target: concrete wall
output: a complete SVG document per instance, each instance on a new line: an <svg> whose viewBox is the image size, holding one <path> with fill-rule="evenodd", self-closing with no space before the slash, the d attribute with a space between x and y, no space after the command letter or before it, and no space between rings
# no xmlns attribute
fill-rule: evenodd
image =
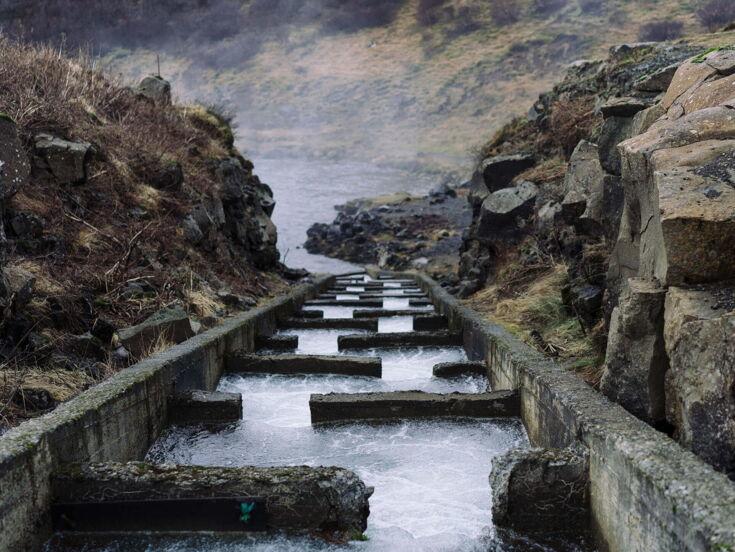
<svg viewBox="0 0 735 552"><path fill-rule="evenodd" d="M422 288L432 297L441 313L447 316L452 330L463 330L466 349L473 360L485 359L493 389L519 389L521 396L522 417L533 445L544 447L564 447L575 442L584 444L590 451L590 469L592 518L602 549L617 552L679 552L690 551L735 552L735 484L663 434L656 431L598 393L575 376L523 343L499 326L486 321L478 314L462 305L428 277L416 274Z"/></svg>
<svg viewBox="0 0 735 552"><path fill-rule="evenodd" d="M70 462L103 461L128 461L142 458L167 424L167 400L176 391L191 389L214 390L222 373L225 353L242 348L253 351L255 335L273 333L278 320L287 318L307 300L329 285L332 279L324 277L309 285L301 286L265 306L226 320L222 325L136 364L63 404L50 413L22 424L0 437L0 552L37 550L50 535L48 512L51 499L50 476L59 465Z"/></svg>

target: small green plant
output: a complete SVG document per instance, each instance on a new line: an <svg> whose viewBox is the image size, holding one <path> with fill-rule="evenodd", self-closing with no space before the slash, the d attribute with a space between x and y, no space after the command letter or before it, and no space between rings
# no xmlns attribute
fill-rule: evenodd
<svg viewBox="0 0 735 552"><path fill-rule="evenodd" d="M356 533L350 540L364 542L369 541L369 536L368 536L364 533Z"/></svg>

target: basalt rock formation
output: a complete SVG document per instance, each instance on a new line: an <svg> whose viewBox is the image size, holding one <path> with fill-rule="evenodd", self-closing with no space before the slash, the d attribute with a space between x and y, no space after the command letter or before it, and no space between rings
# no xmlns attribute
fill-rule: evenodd
<svg viewBox="0 0 735 552"><path fill-rule="evenodd" d="M470 197L474 217L463 242L458 278L450 289L465 298L488 286L506 285L520 295L529 285L509 285L546 258L561 259L566 268L566 280L560 291L563 302L605 353L597 382L602 392L641 419L673 435L679 442L731 477L735 477L735 402L732 391L735 380L735 259L732 246L735 235L735 92L735 50L728 47L708 49L700 43L681 42L674 44L634 44L615 47L606 62L577 62L564 81L536 103L526 119L514 122L488 144L473 176ZM732 35L720 34L717 43L732 41ZM536 334L539 348L549 345Z"/></svg>
<svg viewBox="0 0 735 552"><path fill-rule="evenodd" d="M308 239L305 246L308 251L362 264L374 264L386 269L397 270L420 268L435 276L443 278L455 271L458 260L457 252L461 241L462 231L469 225L471 214L466 201L467 189L456 190L444 183L431 190L427 196L417 197L402 193L371 199L353 201L337 207L338 215L331 224L316 223L307 231Z"/></svg>

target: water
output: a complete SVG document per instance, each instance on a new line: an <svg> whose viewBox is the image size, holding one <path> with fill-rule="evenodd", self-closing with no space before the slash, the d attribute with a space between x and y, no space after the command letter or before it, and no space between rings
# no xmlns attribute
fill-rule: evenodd
<svg viewBox="0 0 735 552"><path fill-rule="evenodd" d="M255 171L273 190L277 204L273 216L279 235L279 248L287 266L302 267L315 272L341 273L356 270L356 265L318 255L309 254L302 246L306 239L306 230L316 222L330 223L336 215L334 206L359 198L365 198L402 191L413 193L424 193L436 183L429 177L417 176L405 171L381 167L366 163L292 160L255 159Z"/></svg>
<svg viewBox="0 0 735 552"><path fill-rule="evenodd" d="M527 436L519 420L455 419L415 420L311 426L308 401L311 394L335 392L350 393L397 390L417 390L442 393L456 392L475 393L486 391L488 384L485 377L472 376L450 379L433 378L431 369L435 363L467 360L463 347L413 347L409 348L350 351L350 355L380 356L383 364L383 378L355 377L335 375L226 375L221 381L218 390L243 394L244 419L215 431L202 427L171 427L148 452L147 461L212 466L279 466L283 465L340 466L354 470L368 486L374 486L366 541L337 545L307 538L276 535L227 539L128 539L88 549L109 552L127 552L135 550L175 552L296 551L332 552L425 551L436 552L489 550L495 541L491 518L491 493L488 480L493 458L510 449L528 446ZM339 354L336 337L356 330L293 329L281 333L299 335L299 354ZM410 331L412 317L387 317L379 319L380 331ZM353 307L324 307L328 317L352 316ZM391 299L396 305L387 308L406 308L405 299Z"/></svg>
<svg viewBox="0 0 735 552"><path fill-rule="evenodd" d="M209 543L206 550L349 550L370 552L387 550L462 551L486 550L494 535L490 520L491 496L488 479L493 457L512 448L527 446L527 439L520 421L472 419L394 421L385 423L352 423L311 427L308 401L311 394L335 392L350 393L401 390L417 390L442 393L456 392L475 393L487 390L487 379L473 375L449 380L432 377L432 366L440 362L460 361L468 359L462 347L410 348L350 351L350 355L380 356L383 364L383 378L330 375L228 375L221 380L219 390L244 394L244 419L219 432L193 427L172 429L149 451L149 461L218 466L339 465L356 471L367 485L375 487L366 537L370 540L339 547L303 539L272 537L257 542L241 541L237 544ZM280 333L299 336L299 354L338 354L337 336L357 332L353 330L291 329ZM412 317L380 317L379 331L411 331ZM353 307L323 307L326 317L352 317ZM389 299L387 308L407 308L407 299ZM195 547L180 550L202 550Z"/></svg>

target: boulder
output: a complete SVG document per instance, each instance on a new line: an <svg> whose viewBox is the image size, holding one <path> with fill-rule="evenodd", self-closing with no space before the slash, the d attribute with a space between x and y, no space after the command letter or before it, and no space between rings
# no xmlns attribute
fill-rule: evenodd
<svg viewBox="0 0 735 552"><path fill-rule="evenodd" d="M533 212L538 189L535 184L527 181L522 181L516 187L501 189L490 194L482 204L478 225L478 236L483 237L488 237L499 230L517 227L518 219L523 219L529 217Z"/></svg>
<svg viewBox="0 0 735 552"><path fill-rule="evenodd" d="M166 105L171 103L171 86L168 81L159 76L148 76L143 79L137 88L137 92L143 96L157 103Z"/></svg>
<svg viewBox="0 0 735 552"><path fill-rule="evenodd" d="M194 245L198 244L204 239L204 235L202 231L196 221L192 215L188 215L182 222L182 226L184 233L185 238Z"/></svg>
<svg viewBox="0 0 735 552"><path fill-rule="evenodd" d="M655 282L632 278L621 295L617 307L613 310L609 330L605 366L600 388L601 392L636 416L650 423L657 424L665 420L664 376L668 368L668 358L665 351L663 331L666 290Z"/></svg>
<svg viewBox="0 0 735 552"><path fill-rule="evenodd" d="M117 334L119 345L121 345L135 357L142 358L155 348L156 342L160 340L176 343L181 343L194 335L188 315L181 307L174 307L160 310L138 325L119 330Z"/></svg>
<svg viewBox="0 0 735 552"><path fill-rule="evenodd" d="M2 286L4 289L4 295L8 297L14 297L13 302L13 308L19 309L26 305L32 297L36 281L35 275L17 266L9 266L4 268L2 275Z"/></svg>
<svg viewBox="0 0 735 552"><path fill-rule="evenodd" d="M82 335L70 336L64 338L62 345L62 350L67 354L79 357L102 361L107 358L107 351L102 342L90 333L87 333Z"/></svg>
<svg viewBox="0 0 735 552"><path fill-rule="evenodd" d="M565 531L576 532L579 527L586 527L589 514L589 461L587 452L571 449L515 449L493 459L490 481L493 496L492 505L493 522L496 526L512 529L522 533L545 533L549 531Z"/></svg>
<svg viewBox="0 0 735 552"><path fill-rule="evenodd" d="M26 184L31 170L30 164L22 143L19 137L16 125L6 114L0 112L0 199L6 200L13 196L18 190Z"/></svg>
<svg viewBox="0 0 735 552"><path fill-rule="evenodd" d="M599 313L602 303L604 291L601 287L585 282L581 282L565 286L561 291L562 299L565 305L569 306L574 313L584 322L586 326L591 327L599 318Z"/></svg>
<svg viewBox="0 0 735 552"><path fill-rule="evenodd" d="M621 165L620 154L617 147L623 141L633 136L634 123L632 118L617 116L605 118L602 126L598 140L599 148L599 159L602 166L609 174L621 175Z"/></svg>
<svg viewBox="0 0 735 552"><path fill-rule="evenodd" d="M667 419L675 428L675 436L679 442L716 468L728 474L731 478L735 477L735 384L735 287L714 285L688 289L677 287L670 287L665 304L664 340L671 367L666 375Z"/></svg>
<svg viewBox="0 0 735 552"><path fill-rule="evenodd" d="M537 210L536 217L536 230L540 233L545 233L551 230L555 224L562 211L562 207L560 203L553 201L548 201Z"/></svg>
<svg viewBox="0 0 735 552"><path fill-rule="evenodd" d="M45 223L43 219L35 214L20 212L13 214L9 221L8 228L17 238L32 239L36 239L42 236Z"/></svg>
<svg viewBox="0 0 735 552"><path fill-rule="evenodd" d="M637 90L643 92L651 92L656 93L665 92L669 87L680 63L674 63L657 70L650 74L646 75L637 81L634 87Z"/></svg>
<svg viewBox="0 0 735 552"><path fill-rule="evenodd" d="M433 187L429 192L429 197L456 197L456 191L449 186L446 182L442 182Z"/></svg>
<svg viewBox="0 0 735 552"><path fill-rule="evenodd" d="M86 181L87 165L92 153L92 147L90 143L69 141L47 134L40 134L35 137L34 142L33 173L35 177L62 185L82 183Z"/></svg>
<svg viewBox="0 0 735 552"><path fill-rule="evenodd" d="M616 97L608 100L600 107L603 117L607 118L612 117L632 117L637 113L649 107L649 104L643 99L631 97Z"/></svg>
<svg viewBox="0 0 735 552"><path fill-rule="evenodd" d="M152 173L148 174L146 179L146 183L159 190L164 190L173 191L180 190L184 182L184 177L183 166L178 161L170 160L163 160Z"/></svg>
<svg viewBox="0 0 735 552"><path fill-rule="evenodd" d="M598 156L598 146L582 139L577 146L571 156L564 183L564 198L561 204L561 211L563 219L569 224L575 224L582 215L588 210L590 211L590 218L601 217L597 212L602 208L602 190L604 174ZM594 201L589 200L594 196Z"/></svg>
<svg viewBox="0 0 735 552"><path fill-rule="evenodd" d="M508 187L512 180L522 172L534 166L535 162L534 155L529 153L520 153L508 155L500 155L488 158L481 163L480 167L485 185L489 193Z"/></svg>

